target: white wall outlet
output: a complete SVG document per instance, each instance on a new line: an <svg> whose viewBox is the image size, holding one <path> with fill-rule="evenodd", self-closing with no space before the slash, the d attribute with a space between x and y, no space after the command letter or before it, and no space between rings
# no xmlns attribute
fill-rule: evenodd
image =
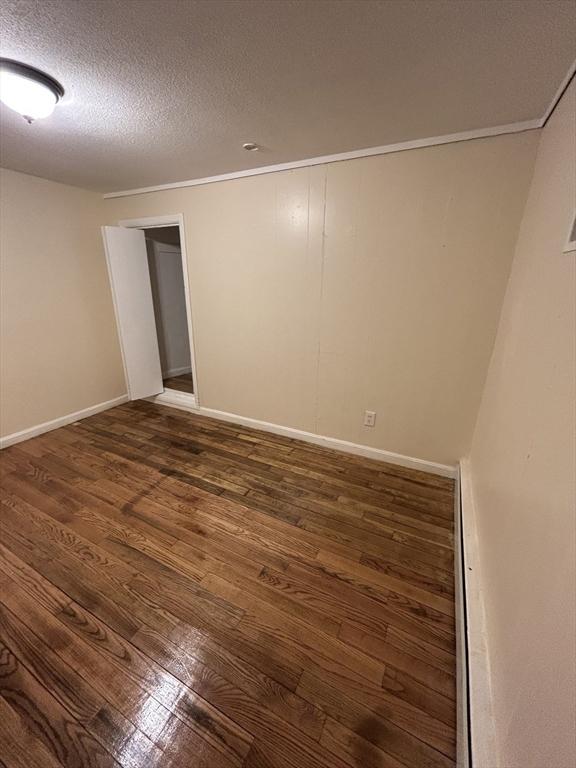
<svg viewBox="0 0 576 768"><path fill-rule="evenodd" d="M368 427L374 427L375 425L376 416L376 412L366 410L364 416L364 425Z"/></svg>

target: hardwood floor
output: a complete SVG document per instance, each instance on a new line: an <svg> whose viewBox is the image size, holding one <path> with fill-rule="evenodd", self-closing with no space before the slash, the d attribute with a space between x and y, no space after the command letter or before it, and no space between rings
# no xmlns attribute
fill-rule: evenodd
<svg viewBox="0 0 576 768"><path fill-rule="evenodd" d="M120 407L12 447L2 452L2 533L0 547L0 764L9 767L104 766L208 768L447 768L455 764L455 660L453 582L452 481L141 402Z"/></svg>
<svg viewBox="0 0 576 768"><path fill-rule="evenodd" d="M166 378L162 381L165 388L193 394L194 390L192 377L190 373L172 377Z"/></svg>

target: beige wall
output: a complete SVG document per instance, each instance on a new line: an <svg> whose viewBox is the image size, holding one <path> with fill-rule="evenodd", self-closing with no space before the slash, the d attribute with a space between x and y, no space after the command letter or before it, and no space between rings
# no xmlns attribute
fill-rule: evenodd
<svg viewBox="0 0 576 768"><path fill-rule="evenodd" d="M501 766L508 768L572 768L576 763L574 724L576 720L576 551L575 494L576 253L561 253L576 207L576 87L574 83L542 134L534 176L523 221L470 456L483 575L494 701Z"/></svg>
<svg viewBox="0 0 576 768"><path fill-rule="evenodd" d="M0 332L0 416L1 434L5 436L121 396L126 390L99 227L102 220L102 203L100 195L3 169L0 179L0 261L1 265Z"/></svg>
<svg viewBox="0 0 576 768"><path fill-rule="evenodd" d="M106 201L106 224L122 219L173 213L184 213L200 399L204 406L442 463L452 463L468 450L533 164L537 131L443 146ZM376 428L363 427L365 409L377 411Z"/></svg>

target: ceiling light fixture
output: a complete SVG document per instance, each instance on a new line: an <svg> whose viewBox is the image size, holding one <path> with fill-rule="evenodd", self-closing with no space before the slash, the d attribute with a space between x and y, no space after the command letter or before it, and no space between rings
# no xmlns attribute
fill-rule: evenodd
<svg viewBox="0 0 576 768"><path fill-rule="evenodd" d="M242 145L244 150L249 151L257 151L260 149L259 145L253 142L247 142Z"/></svg>
<svg viewBox="0 0 576 768"><path fill-rule="evenodd" d="M64 96L64 89L54 78L35 68L10 59L0 58L0 99L6 106L22 115L27 122L31 123L36 119L48 117L53 111L57 103Z"/></svg>

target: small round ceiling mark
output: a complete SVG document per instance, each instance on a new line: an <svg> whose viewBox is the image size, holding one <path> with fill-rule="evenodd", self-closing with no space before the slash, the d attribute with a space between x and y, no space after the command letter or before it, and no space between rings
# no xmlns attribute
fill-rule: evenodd
<svg viewBox="0 0 576 768"><path fill-rule="evenodd" d="M247 142L242 145L242 146L244 150L251 152L258 151L260 148L258 144L254 142Z"/></svg>

